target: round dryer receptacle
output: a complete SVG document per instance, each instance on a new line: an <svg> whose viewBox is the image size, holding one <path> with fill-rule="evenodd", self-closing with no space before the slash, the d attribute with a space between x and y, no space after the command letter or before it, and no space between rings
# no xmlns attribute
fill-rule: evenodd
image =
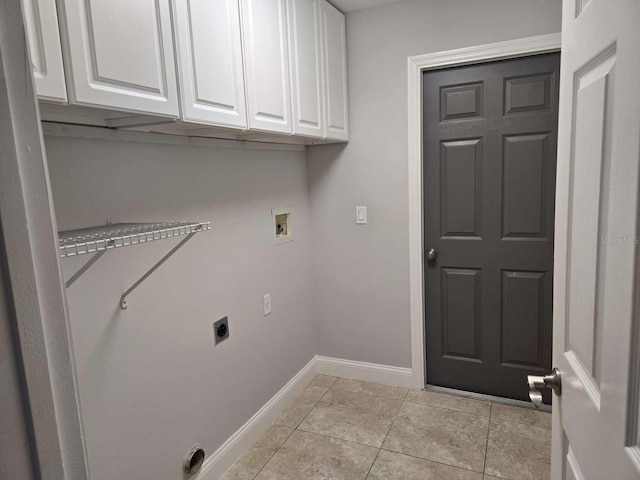
<svg viewBox="0 0 640 480"><path fill-rule="evenodd" d="M184 472L190 475L197 473L200 469L203 463L205 458L205 454L204 450L197 445L194 445L189 451L185 457L183 465Z"/></svg>

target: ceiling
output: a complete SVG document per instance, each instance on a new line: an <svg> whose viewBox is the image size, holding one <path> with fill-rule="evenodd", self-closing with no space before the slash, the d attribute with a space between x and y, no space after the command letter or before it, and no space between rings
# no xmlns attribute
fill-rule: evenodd
<svg viewBox="0 0 640 480"><path fill-rule="evenodd" d="M347 13L353 12L370 8L397 3L405 0L329 0L337 9L346 14Z"/></svg>

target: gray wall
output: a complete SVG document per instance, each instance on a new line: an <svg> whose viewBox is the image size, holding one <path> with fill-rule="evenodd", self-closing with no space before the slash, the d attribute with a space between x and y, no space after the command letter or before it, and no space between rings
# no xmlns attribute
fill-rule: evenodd
<svg viewBox="0 0 640 480"><path fill-rule="evenodd" d="M119 296L178 241L168 240L108 252L67 290L90 469L94 480L149 478L158 480L182 478L180 462L189 448L198 442L210 455L311 359L316 351L313 318L307 180L305 152L257 151L55 137L45 138L58 225L61 230L120 221L211 220L213 230L197 235L130 296L128 311L119 310ZM295 241L274 247L271 237L271 208L290 205L294 208ZM212 322L228 314L230 321L230 339L214 348ZM67 278L90 258L86 256L62 260ZM271 293L273 314L264 318L262 302L264 294Z"/></svg>
<svg viewBox="0 0 640 480"><path fill-rule="evenodd" d="M409 300L407 158L407 57L428 53L524 37L559 32L561 27L561 2L557 0L413 0L393 5L347 14L347 38L350 140L347 146L312 146L307 153L313 245L313 267L316 317L319 355L405 367L411 367ZM368 205L369 223L366 227L355 224L355 205Z"/></svg>

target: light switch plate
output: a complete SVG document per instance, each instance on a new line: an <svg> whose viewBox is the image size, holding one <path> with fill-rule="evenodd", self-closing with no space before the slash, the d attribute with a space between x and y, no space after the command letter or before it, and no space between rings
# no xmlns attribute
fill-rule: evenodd
<svg viewBox="0 0 640 480"><path fill-rule="evenodd" d="M359 224L367 224L367 207L365 206L356 206L356 223Z"/></svg>
<svg viewBox="0 0 640 480"><path fill-rule="evenodd" d="M263 300L264 316L270 315L271 311L271 299L270 294L265 294Z"/></svg>

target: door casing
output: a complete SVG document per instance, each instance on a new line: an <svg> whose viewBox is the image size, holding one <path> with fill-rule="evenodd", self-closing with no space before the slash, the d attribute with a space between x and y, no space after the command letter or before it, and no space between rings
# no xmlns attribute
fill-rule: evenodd
<svg viewBox="0 0 640 480"><path fill-rule="evenodd" d="M426 70L488 62L561 51L561 34L557 33L434 53L409 57L408 62L408 172L410 287L412 386L421 389L425 387L427 377L424 321L425 317L425 302L424 251L422 145L422 73Z"/></svg>

